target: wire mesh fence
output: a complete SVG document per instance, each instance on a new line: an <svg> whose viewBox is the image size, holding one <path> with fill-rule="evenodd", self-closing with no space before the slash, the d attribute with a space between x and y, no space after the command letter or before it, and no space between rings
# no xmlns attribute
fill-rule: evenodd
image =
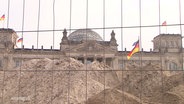
<svg viewBox="0 0 184 104"><path fill-rule="evenodd" d="M0 20L1 29L0 30L0 69L0 103L3 104L180 104L184 103L183 99L184 95L183 84L184 80L183 67L183 44L182 40L183 36L183 15L182 10L184 3L182 0L150 0L84 0L31 0L33 1L19 0L14 1L8 0L1 0L0 15L3 15ZM137 43L132 46L135 41Z"/></svg>

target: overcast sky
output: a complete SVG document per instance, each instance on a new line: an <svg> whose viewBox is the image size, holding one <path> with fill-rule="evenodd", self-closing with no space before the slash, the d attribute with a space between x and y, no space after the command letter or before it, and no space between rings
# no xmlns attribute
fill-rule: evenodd
<svg viewBox="0 0 184 104"><path fill-rule="evenodd" d="M122 0L123 4L123 7L121 7L121 0L105 0L105 14L103 11L103 0L88 0L88 9L87 8L87 0L72 0L71 7L70 6L70 0L55 0L54 9L53 6L53 0L40 0L40 7L39 30L53 30L53 25L56 30L68 29L71 27L72 29L89 28L101 28L106 27L110 29L102 30L104 29L93 29L106 41L110 39L110 34L113 29L116 34L116 39L118 40L119 48L117 49L121 50L125 48L128 50L132 50L132 43L136 41L141 33L142 46L144 50L148 50L153 47L152 40L155 36L159 34L159 27L144 27L140 29L139 27L133 28L129 27L136 26L140 26L140 0ZM12 28L16 31L30 31L38 29L38 20L39 4L39 0L25 0L25 7L23 5L23 0L4 0L0 0L0 16L5 14L5 19L4 24L1 20L0 27L8 28ZM141 0L141 25L144 26L161 25L166 20L168 25L176 24L180 24L179 0L160 0L160 24L159 21L159 0ZM49 48L54 44L55 49L59 49L59 44L61 41L62 35L62 31L56 31L54 37L54 43L53 42L53 31L47 32L49 31L39 33L37 45L37 32L23 32L25 33L17 32L20 38L23 34L24 41L23 43L25 47L32 47L33 46L40 48L43 44L44 48ZM184 28L180 29L179 25L175 26L169 26L161 27L160 33L180 34ZM184 0L180 0L181 2L181 24L184 24ZM109 28L110 27L124 27L121 34L121 28ZM53 22L53 17L55 20L55 25ZM53 14L53 10L55 14L55 19ZM122 22L123 24L121 26L121 19L123 20ZM8 1L10 5L8 9ZM22 44L18 44L19 48ZM25 11L23 13L23 6ZM8 11L9 9L9 18L8 15ZM89 10L87 14L86 10ZM121 18L121 12L123 16ZM24 19L22 18L24 13ZM71 16L71 22L69 21ZM121 40L123 36L123 42ZM69 14L71 10L71 15ZM69 33L73 31L68 31Z"/></svg>

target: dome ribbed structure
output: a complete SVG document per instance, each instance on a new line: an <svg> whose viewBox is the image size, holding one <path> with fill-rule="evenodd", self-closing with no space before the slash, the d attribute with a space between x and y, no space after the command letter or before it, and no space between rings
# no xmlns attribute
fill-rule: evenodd
<svg viewBox="0 0 184 104"><path fill-rule="evenodd" d="M90 29L79 29L71 33L68 37L69 40L76 41L80 41L85 40L83 41L87 40L90 40L103 41L103 40L99 34L95 32Z"/></svg>

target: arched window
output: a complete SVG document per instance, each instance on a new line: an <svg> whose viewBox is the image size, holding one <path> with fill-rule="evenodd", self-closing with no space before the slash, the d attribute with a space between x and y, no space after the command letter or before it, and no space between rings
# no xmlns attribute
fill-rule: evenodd
<svg viewBox="0 0 184 104"><path fill-rule="evenodd" d="M21 66L22 62L21 64L21 60L15 60L15 67L17 67Z"/></svg>
<svg viewBox="0 0 184 104"><path fill-rule="evenodd" d="M169 45L169 41L166 42L168 49L170 46Z"/></svg>
<svg viewBox="0 0 184 104"><path fill-rule="evenodd" d="M175 42L171 41L171 47L174 47L174 43Z"/></svg>
<svg viewBox="0 0 184 104"><path fill-rule="evenodd" d="M0 68L3 67L2 62L2 60L0 60Z"/></svg>
<svg viewBox="0 0 184 104"><path fill-rule="evenodd" d="M175 41L175 47L179 48L178 43L179 42Z"/></svg>
<svg viewBox="0 0 184 104"><path fill-rule="evenodd" d="M166 42L164 41L161 42L161 47L166 47Z"/></svg>
<svg viewBox="0 0 184 104"><path fill-rule="evenodd" d="M170 62L169 65L169 70L177 70L177 64L173 62Z"/></svg>
<svg viewBox="0 0 184 104"><path fill-rule="evenodd" d="M123 69L124 65L124 64L123 60L118 60L118 63L119 69Z"/></svg>

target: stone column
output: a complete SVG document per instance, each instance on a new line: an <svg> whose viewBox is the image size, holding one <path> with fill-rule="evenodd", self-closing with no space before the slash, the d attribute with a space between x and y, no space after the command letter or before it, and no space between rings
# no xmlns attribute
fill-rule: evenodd
<svg viewBox="0 0 184 104"><path fill-rule="evenodd" d="M118 59L117 58L113 58L113 62L112 65L114 70L117 70L119 68Z"/></svg>
<svg viewBox="0 0 184 104"><path fill-rule="evenodd" d="M87 58L86 57L82 58L84 59L84 64L87 64Z"/></svg>
<svg viewBox="0 0 184 104"><path fill-rule="evenodd" d="M96 55L94 55L93 60L93 61L97 61L97 59Z"/></svg>
<svg viewBox="0 0 184 104"><path fill-rule="evenodd" d="M107 64L106 63L106 58L103 58L103 63Z"/></svg>

